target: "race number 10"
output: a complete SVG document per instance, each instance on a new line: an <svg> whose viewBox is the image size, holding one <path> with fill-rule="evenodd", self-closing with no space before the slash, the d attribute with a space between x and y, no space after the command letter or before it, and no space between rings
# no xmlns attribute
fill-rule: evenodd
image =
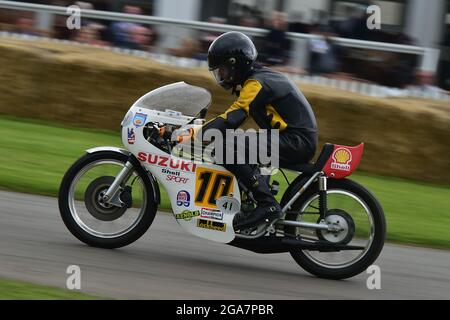
<svg viewBox="0 0 450 320"><path fill-rule="evenodd" d="M217 208L216 203L216 199L221 197L230 195L233 191L233 176L230 174L225 172L202 168L198 168L196 172L196 182L195 205L210 208Z"/></svg>

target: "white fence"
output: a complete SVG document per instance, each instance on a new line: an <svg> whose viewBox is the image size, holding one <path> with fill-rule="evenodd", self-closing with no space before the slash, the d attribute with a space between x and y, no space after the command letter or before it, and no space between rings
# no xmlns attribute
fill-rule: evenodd
<svg viewBox="0 0 450 320"><path fill-rule="evenodd" d="M125 21L145 24L158 25L168 25L198 30L226 32L229 31L240 31L250 35L258 36L262 36L267 33L267 30L258 28L249 28L240 26L210 23L197 21L178 20L160 17L129 14L106 11L92 10L84 10L81 10L82 17L102 20L119 21ZM436 49L405 45L340 38L333 38L337 43L343 46L349 47L412 54L420 55L422 57L420 69L426 71L436 72L439 60L440 50ZM30 11L63 15L69 15L66 7L9 1L0 0L0 8ZM303 40L308 40L319 37L316 35L288 32L287 37L294 41Z"/></svg>

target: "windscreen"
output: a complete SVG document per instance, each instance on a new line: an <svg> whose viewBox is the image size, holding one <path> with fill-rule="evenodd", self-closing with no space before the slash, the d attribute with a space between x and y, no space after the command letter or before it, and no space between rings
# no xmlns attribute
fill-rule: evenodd
<svg viewBox="0 0 450 320"><path fill-rule="evenodd" d="M199 114L200 111L208 107L211 102L211 94L206 89L199 87L187 84L184 82L178 82L158 88L144 95L134 103L133 107L137 107L154 110L164 111L168 109L180 112L184 115L193 117Z"/></svg>

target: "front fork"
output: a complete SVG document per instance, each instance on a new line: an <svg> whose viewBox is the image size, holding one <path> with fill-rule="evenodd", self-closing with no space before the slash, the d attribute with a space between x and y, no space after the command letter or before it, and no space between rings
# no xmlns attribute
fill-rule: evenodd
<svg viewBox="0 0 450 320"><path fill-rule="evenodd" d="M116 177L114 181L103 196L102 200L106 203L116 206L121 207L125 206L126 204L120 197L123 183L129 179L133 171L133 166L131 162L127 161L122 169Z"/></svg>

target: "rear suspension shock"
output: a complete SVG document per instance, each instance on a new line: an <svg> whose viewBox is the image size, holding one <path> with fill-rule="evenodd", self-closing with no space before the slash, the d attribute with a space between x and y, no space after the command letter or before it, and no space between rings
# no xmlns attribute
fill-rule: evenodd
<svg viewBox="0 0 450 320"><path fill-rule="evenodd" d="M325 219L325 215L328 209L327 206L327 177L323 175L321 175L318 180L319 186L319 211L320 217L321 219Z"/></svg>

